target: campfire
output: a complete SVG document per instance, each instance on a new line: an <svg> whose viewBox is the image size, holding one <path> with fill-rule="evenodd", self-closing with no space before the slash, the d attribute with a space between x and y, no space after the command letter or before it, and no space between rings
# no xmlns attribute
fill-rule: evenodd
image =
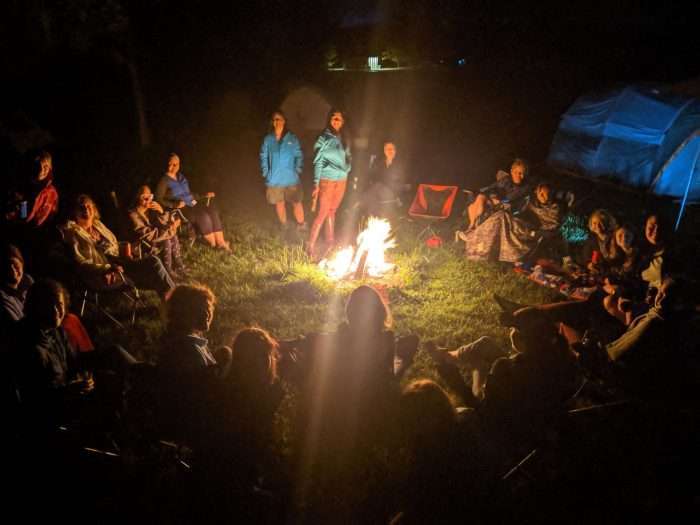
<svg viewBox="0 0 700 525"><path fill-rule="evenodd" d="M361 278L367 276L377 278L394 268L394 264L388 263L385 259L385 251L395 246L395 241L392 237L390 224L387 220L374 217L370 217L366 227L358 236L356 240L356 248L349 246L336 251L332 258L324 259L318 265L332 278L338 280L344 279Z"/></svg>

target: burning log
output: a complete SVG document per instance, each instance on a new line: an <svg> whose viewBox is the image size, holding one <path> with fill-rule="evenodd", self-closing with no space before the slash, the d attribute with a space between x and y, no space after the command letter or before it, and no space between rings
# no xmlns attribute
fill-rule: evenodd
<svg viewBox="0 0 700 525"><path fill-rule="evenodd" d="M373 277L378 277L395 267L390 263L386 262L385 257L386 250L395 246L395 241L392 237L391 226L387 220L374 217L370 217L367 226L357 237L357 248L347 247L337 252L333 258L323 260L318 264L331 277L338 280L348 278L360 279L368 276Z"/></svg>

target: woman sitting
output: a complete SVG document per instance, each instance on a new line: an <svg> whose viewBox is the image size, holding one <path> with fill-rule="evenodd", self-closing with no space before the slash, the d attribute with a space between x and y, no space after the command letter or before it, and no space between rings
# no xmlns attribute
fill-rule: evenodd
<svg viewBox="0 0 700 525"><path fill-rule="evenodd" d="M52 157L48 152L42 151L34 159L32 165L32 173L28 181L15 191L13 197L16 204L8 215L8 219L14 222L21 223L37 228L42 226L50 221L58 211L59 195L53 183Z"/></svg>
<svg viewBox="0 0 700 525"><path fill-rule="evenodd" d="M620 258L620 254L615 241L614 233L618 226L616 219L611 213L604 209L597 209L591 213L588 222L588 227L592 235L583 247L583 261L588 271L600 277L604 277L612 267L617 266Z"/></svg>
<svg viewBox="0 0 700 525"><path fill-rule="evenodd" d="M167 172L161 178L156 189L156 200L168 208L181 209L185 217L194 224L210 247L217 248L230 252L230 243L225 240L222 223L217 209L210 203L210 199L216 196L213 191L202 194L201 198L206 199L206 203L200 202L200 196L191 192L188 180L180 170L180 157L172 152L169 157Z"/></svg>
<svg viewBox="0 0 700 525"><path fill-rule="evenodd" d="M507 206L514 210L520 210L525 199L530 193L530 188L525 181L528 169L527 163L523 159L517 158L513 162L510 169L510 176L499 177L495 183L481 189L467 209L468 222L467 227L467 232L479 225L498 207Z"/></svg>
<svg viewBox="0 0 700 525"><path fill-rule="evenodd" d="M47 273L51 269L46 267L45 248L55 230L50 228L58 210L59 196L53 181L52 159L48 152L43 151L32 160L30 171L24 179L10 194L9 210L6 214L7 223L4 237L13 241L28 257L28 261L33 270L42 273Z"/></svg>
<svg viewBox="0 0 700 525"><path fill-rule="evenodd" d="M161 423L165 425L165 431L191 445L197 445L204 442L210 426L213 407L211 402L218 397L219 380L227 375L231 359L231 349L226 347L211 351L206 337L214 317L216 299L213 293L207 286L198 284L176 286L168 295L165 303L167 323L159 357L159 367Z"/></svg>
<svg viewBox="0 0 700 525"><path fill-rule="evenodd" d="M0 333L14 322L24 317L24 306L28 292L34 282L33 278L24 272L24 259L19 249L12 245L3 246L0 263L1 280L0 287Z"/></svg>
<svg viewBox="0 0 700 525"><path fill-rule="evenodd" d="M108 415L106 411L118 409L125 378L129 368L137 361L125 350L117 345L89 351L82 351L74 346L64 326L69 304L69 297L65 288L58 282L51 280L42 280L33 285L28 295L25 307L25 316L14 324L10 332L10 350L16 359L16 375L18 388L26 413L28 424L49 428L69 414L77 415L76 409L81 402L79 394L93 388L93 379L78 376L83 371L108 371L112 379L97 380L97 388L102 392L93 400L101 405L104 415Z"/></svg>
<svg viewBox="0 0 700 525"><path fill-rule="evenodd" d="M386 303L376 290L368 286L360 286L352 292L346 306L347 323L343 323L335 333L317 335L299 342L294 353L282 345L283 362L293 356L302 374L299 419L299 449L303 479L312 479L321 490L331 487L344 491L368 475L376 475L375 480L382 479L381 463L376 454L385 454L390 446L387 442L396 419L394 411L398 397L398 383L394 370L394 358L397 351L394 333L390 331L391 315ZM349 497L338 508L339 515L356 517L352 521L367 522L367 516L360 520L361 513L368 500L356 501ZM329 516L316 516L311 521L333 521ZM281 362L282 374L288 371L288 364Z"/></svg>
<svg viewBox="0 0 700 525"><path fill-rule="evenodd" d="M222 385L218 406L221 410L216 417L217 424L209 436L204 459L206 466L204 470L210 482L206 484L208 492L213 490L214 500L225 501L225 494L234 491L249 491L256 486L275 469L276 456L273 449L275 442L274 426L276 413L283 399L284 392L277 374L278 344L265 330L258 328L244 328L234 337L230 370ZM251 501L247 498L240 500L234 499L227 504L232 505L229 510L234 511L241 503L250 512Z"/></svg>
<svg viewBox="0 0 700 525"><path fill-rule="evenodd" d="M651 290L658 289L666 277L673 277L680 271L679 260L674 253L671 231L668 224L660 214L652 213L646 219L644 225L644 239L641 251L641 277Z"/></svg>
<svg viewBox="0 0 700 525"><path fill-rule="evenodd" d="M145 185L140 187L135 197L134 207L129 210L128 215L131 227L131 240L140 247L141 253L156 254L160 253L163 264L170 275L175 279L184 275L186 271L181 258L180 245L177 233L181 221L176 212L165 212L160 204L153 200L153 195L149 187Z"/></svg>
<svg viewBox="0 0 700 525"><path fill-rule="evenodd" d="M63 236L77 264L80 278L91 287L97 290L106 290L119 288L126 284L133 283L140 288L154 290L162 297L174 287L174 283L158 257L151 255L138 260L119 256L118 239L99 219L99 212L93 200L88 195L79 195L76 200L71 214L71 218L63 228Z"/></svg>
<svg viewBox="0 0 700 525"><path fill-rule="evenodd" d="M401 161L396 159L397 149L394 141L386 140L383 145L383 158L373 166L370 174L371 185L363 195L362 200L368 215L379 217L392 218L399 212L402 205L402 196L410 186L407 182L405 166Z"/></svg>

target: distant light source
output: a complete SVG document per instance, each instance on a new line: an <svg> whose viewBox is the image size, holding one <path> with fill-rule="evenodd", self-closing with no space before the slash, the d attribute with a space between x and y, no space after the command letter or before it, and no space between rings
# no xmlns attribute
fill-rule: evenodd
<svg viewBox="0 0 700 525"><path fill-rule="evenodd" d="M377 56L372 56L368 57L368 66L371 71L378 71L382 68L379 62L379 57Z"/></svg>
<svg viewBox="0 0 700 525"><path fill-rule="evenodd" d="M464 66L466 64L466 60L463 58L459 58L457 61L457 65L460 66Z"/></svg>

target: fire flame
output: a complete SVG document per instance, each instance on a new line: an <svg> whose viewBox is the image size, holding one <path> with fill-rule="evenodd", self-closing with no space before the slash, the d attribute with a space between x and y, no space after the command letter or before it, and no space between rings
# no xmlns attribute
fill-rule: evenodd
<svg viewBox="0 0 700 525"><path fill-rule="evenodd" d="M385 261L385 251L396 246L395 240L391 238L391 226L388 220L373 217L369 217L367 226L358 236L356 240L357 247L355 250L351 245L340 250L330 259L322 260L319 265L329 276L337 280L352 276L360 270L371 277L379 277L396 266Z"/></svg>

